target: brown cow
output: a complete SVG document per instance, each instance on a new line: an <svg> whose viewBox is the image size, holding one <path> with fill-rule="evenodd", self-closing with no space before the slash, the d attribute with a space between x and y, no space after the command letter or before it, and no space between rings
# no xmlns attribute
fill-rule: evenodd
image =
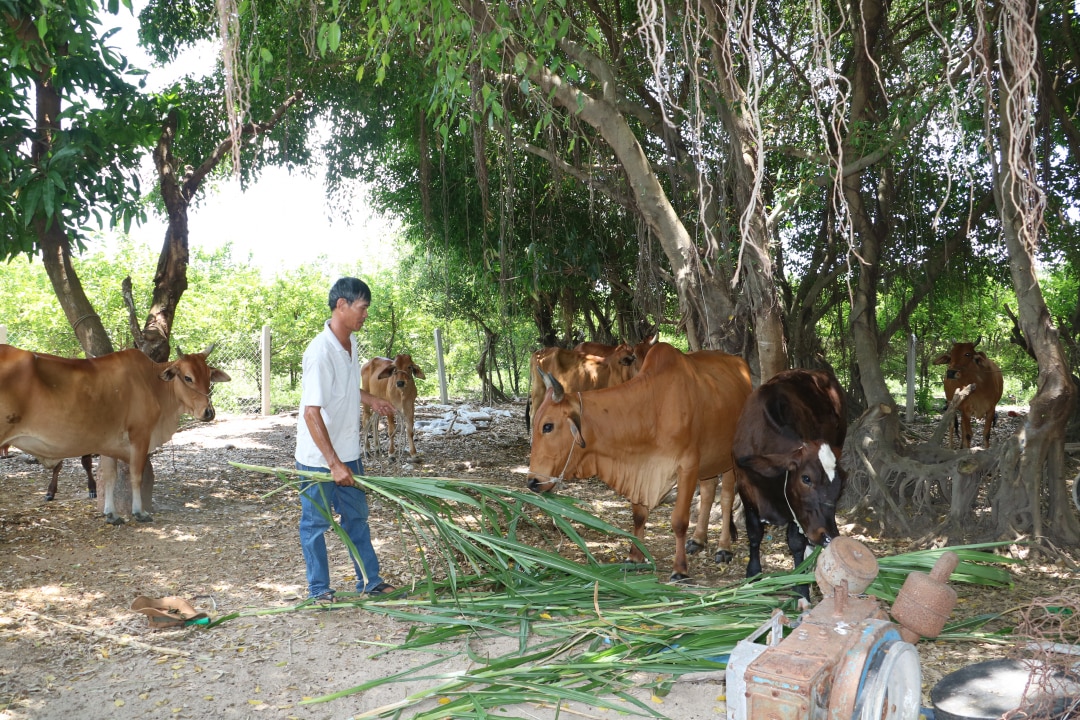
<svg viewBox="0 0 1080 720"><path fill-rule="evenodd" d="M576 349L572 350L550 347L534 352L530 358L530 401L526 408L525 421L527 433L531 431L531 417L535 415L545 395L546 387L539 371L543 370L558 380L566 393L612 387L628 380L640 370L645 357L656 342L656 334L633 346L623 344L613 346L596 343L582 343L578 346L594 346L604 354L589 354Z"/></svg>
<svg viewBox="0 0 1080 720"><path fill-rule="evenodd" d="M973 435L972 428L972 418L983 418L983 447L989 447L992 428L996 420L996 407L1003 393L1003 377L999 366L984 353L975 350L978 340L974 343L954 343L949 353L940 356L934 360L934 365L948 365L943 384L947 403L951 401L956 392L970 384L976 385L956 410L960 415L961 433L961 448L970 448ZM954 442L950 433L950 448Z"/></svg>
<svg viewBox="0 0 1080 720"><path fill-rule="evenodd" d="M417 393L414 378L425 378L424 372L416 365L409 354L399 354L392 360L382 357L372 358L361 367L361 384L364 391L389 401L403 417L411 457L416 455L414 440L414 410ZM396 417L392 415L387 417L389 441L389 455L395 455ZM369 405L363 404L363 426L367 428L373 414ZM376 443L378 443L379 416L375 415L373 434ZM368 436L365 430L365 452L369 452Z"/></svg>
<svg viewBox="0 0 1080 720"><path fill-rule="evenodd" d="M738 492L743 503L749 547L748 578L761 573L760 548L766 523L787 527L787 542L796 565L803 561L808 542L817 545L826 544L839 534L835 519L835 509L847 477L838 462L846 435L846 408L843 390L831 373L809 370L787 370L776 374L753 392L743 408L733 440ZM800 593L808 597L808 587L800 586Z"/></svg>
<svg viewBox="0 0 1080 720"><path fill-rule="evenodd" d="M556 379L549 376L550 388L534 420L529 477L529 489L543 493L565 480L597 477L631 502L635 536L643 541L645 524L651 509L657 506L673 486L678 487L671 522L676 542L672 581L682 581L688 577L686 538L693 495L700 482L703 486L724 473L722 545L730 551L731 509L734 488L731 443L736 420L751 389L750 369L742 358L715 351L699 351L686 355L667 343L659 343L650 351L640 372L627 382L611 388L568 393ZM706 540L708 512L700 512L694 538L703 546ZM640 562L645 558L637 546L631 549L630 560Z"/></svg>
<svg viewBox="0 0 1080 720"><path fill-rule="evenodd" d="M606 358L618 350L624 344L614 345L596 342L581 342L574 346L574 350L589 355L593 355ZM639 343L633 346L635 355L640 362L643 362L648 352L659 340L659 333L654 330Z"/></svg>
<svg viewBox="0 0 1080 720"><path fill-rule="evenodd" d="M52 467L62 459L97 453L129 464L132 489L132 514L138 521L149 522L153 517L142 509L141 483L148 454L169 440L175 432L182 413L207 422L216 416L210 398L211 383L231 380L226 373L208 366L205 359L214 346L199 354L179 354L173 362L157 363L135 348L88 359L70 359L33 353L0 344L0 445L12 445L39 458L44 466ZM106 476L104 510L108 523L119 524L125 521L115 512L114 489L115 477Z"/></svg>

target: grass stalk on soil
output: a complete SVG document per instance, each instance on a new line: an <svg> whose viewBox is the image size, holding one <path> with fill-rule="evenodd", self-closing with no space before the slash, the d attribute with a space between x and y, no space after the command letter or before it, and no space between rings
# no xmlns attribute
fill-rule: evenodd
<svg viewBox="0 0 1080 720"><path fill-rule="evenodd" d="M364 489L397 508L402 540L420 549L422 573L408 599L358 597L334 605L359 607L415 623L404 642L378 651L426 648L449 641L503 636L517 639L516 651L492 659L474 655L475 667L468 672L418 674L424 667L304 701L308 703L327 702L388 684L429 679L432 687L357 717L398 717L412 707L413 718L486 717L488 711L521 703L561 704L575 701L643 716L664 717L628 692L643 687L661 695L674 677L692 672L724 670L729 652L779 608L792 617L797 611L796 585L813 582L816 552L791 572L763 575L720 589L692 588L658 582L654 573L598 561L587 537L619 538L639 542L631 535L580 508L573 499L518 491L493 485L447 478L356 477ZM948 548L961 557L950 583L1004 587L1011 583L1006 559L991 552L998 543ZM928 572L946 547L879 558L880 573L866 592L891 603L910 571ZM302 483L330 481L329 475L238 464L241 469L275 475L284 483L277 491L298 490ZM549 535L553 529L572 545L574 558L521 541L521 531L526 525ZM995 614L956 620L946 627L943 637L955 640L971 639ZM219 618L209 628L238 616L306 609L308 602L292 608L246 611ZM436 709L421 709L436 700Z"/></svg>

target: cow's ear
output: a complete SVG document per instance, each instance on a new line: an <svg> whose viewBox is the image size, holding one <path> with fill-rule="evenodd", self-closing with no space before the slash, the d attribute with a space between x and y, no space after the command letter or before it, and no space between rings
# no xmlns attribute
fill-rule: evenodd
<svg viewBox="0 0 1080 720"><path fill-rule="evenodd" d="M979 367L984 369L989 368L989 360L985 353L980 351L975 353L973 357L973 362Z"/></svg>
<svg viewBox="0 0 1080 720"><path fill-rule="evenodd" d="M414 376L423 379L426 377L422 369L415 365L410 366Z"/></svg>
<svg viewBox="0 0 1080 720"><path fill-rule="evenodd" d="M636 360L636 356L632 353L625 356L620 360L620 364L624 366L630 366L634 364Z"/></svg>
<svg viewBox="0 0 1080 720"><path fill-rule="evenodd" d="M572 418L567 418L567 420L570 425L571 434L579 446L584 449L586 447L586 443L580 432L577 422Z"/></svg>
<svg viewBox="0 0 1080 720"><path fill-rule="evenodd" d="M948 354L942 354L934 360L932 364L939 365L948 365L951 361L951 356Z"/></svg>
<svg viewBox="0 0 1080 720"><path fill-rule="evenodd" d="M223 371L215 368L211 368L210 381L216 383L231 381L231 377Z"/></svg>
<svg viewBox="0 0 1080 720"><path fill-rule="evenodd" d="M376 377L376 379L383 380L387 379L392 374L395 369L393 365L387 365L384 369L380 371Z"/></svg>
<svg viewBox="0 0 1080 720"><path fill-rule="evenodd" d="M741 468L751 471L764 478L778 478L784 475L789 458L785 456L771 455L753 455L736 458L736 464Z"/></svg>
<svg viewBox="0 0 1080 720"><path fill-rule="evenodd" d="M168 382L172 380L177 376L178 372L174 364L171 363L160 373L159 378L164 381Z"/></svg>

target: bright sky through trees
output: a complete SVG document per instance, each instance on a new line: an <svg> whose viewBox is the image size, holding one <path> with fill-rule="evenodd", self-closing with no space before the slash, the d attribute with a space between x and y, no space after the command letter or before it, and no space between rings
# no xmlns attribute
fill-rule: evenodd
<svg viewBox="0 0 1080 720"><path fill-rule="evenodd" d="M270 168L244 193L237 180L204 185L189 213L191 249L213 250L231 241L235 258L247 257L266 274L324 257L333 265L361 263L366 272L390 264L394 258L396 223L375 213L367 207L353 207L351 225L332 216L324 194L321 168L315 167L312 176L291 174L283 169ZM118 15L103 17L103 30L118 26L120 30L109 42L121 51L133 65L148 71L148 87L152 90L160 89L183 74L201 74L209 71L217 56L217 48L208 46L186 50L170 67L157 66L137 44L137 17L146 0L136 0L134 17L122 8ZM167 226L163 218L151 216L143 226L132 228L131 236L139 243L159 251ZM155 181L152 163L147 156L145 177L150 182ZM364 192L357 192L358 202L363 202Z"/></svg>

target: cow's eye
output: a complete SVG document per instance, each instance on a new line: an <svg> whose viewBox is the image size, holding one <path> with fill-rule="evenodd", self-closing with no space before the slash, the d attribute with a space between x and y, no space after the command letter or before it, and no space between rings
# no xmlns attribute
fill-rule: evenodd
<svg viewBox="0 0 1080 720"><path fill-rule="evenodd" d="M542 433L546 434L552 432L554 428L554 423L544 423L542 427Z"/></svg>
<svg viewBox="0 0 1080 720"><path fill-rule="evenodd" d="M804 474L801 478L802 483L807 486L812 486L813 482L809 475Z"/></svg>
<svg viewBox="0 0 1080 720"><path fill-rule="evenodd" d="M189 384L193 383L193 377L189 375L185 375L184 378L185 382L189 383Z"/></svg>

